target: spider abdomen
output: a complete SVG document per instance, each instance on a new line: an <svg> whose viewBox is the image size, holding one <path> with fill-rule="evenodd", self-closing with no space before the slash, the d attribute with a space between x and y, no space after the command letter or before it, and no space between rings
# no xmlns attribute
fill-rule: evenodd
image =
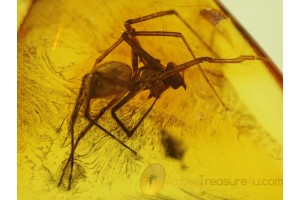
<svg viewBox="0 0 300 200"><path fill-rule="evenodd" d="M94 76L92 82L92 98L96 98L107 97L113 95L120 94L128 91L128 83L131 79L132 75L132 70L127 64L120 62L119 62L114 61L110 62L99 65L93 75Z"/></svg>

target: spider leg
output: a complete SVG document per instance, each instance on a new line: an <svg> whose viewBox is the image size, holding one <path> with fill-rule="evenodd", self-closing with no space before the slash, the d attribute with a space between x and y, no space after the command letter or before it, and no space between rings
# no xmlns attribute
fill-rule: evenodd
<svg viewBox="0 0 300 200"><path fill-rule="evenodd" d="M144 65L145 66L147 65L147 61L142 57L139 57L137 52L134 47L131 46L131 54L132 62L133 76L133 80L136 77L139 69L138 66L139 60L140 58L140 60ZM135 32L135 31L133 28L132 30L130 30L129 36L130 40L135 43L135 44L141 48L142 48L139 42L137 37L133 34L130 34Z"/></svg>
<svg viewBox="0 0 300 200"><path fill-rule="evenodd" d="M91 74L96 70L97 66L98 62L99 63L108 55L118 46L122 43L123 39L122 37L120 38L112 45L106 50L103 52L101 56L97 58L92 69Z"/></svg>
<svg viewBox="0 0 300 200"><path fill-rule="evenodd" d="M137 36L162 36L173 37L177 37L181 38L188 50L194 59L196 59L196 57L194 53L189 44L183 35L179 32L174 32L156 31L136 31L138 32L133 32L132 35ZM211 82L208 78L206 74L198 62L197 65L206 82L208 83L209 87L210 87L217 98L218 100L225 109L229 109L227 107L213 86Z"/></svg>
<svg viewBox="0 0 300 200"><path fill-rule="evenodd" d="M78 114L83 103L84 99L84 95L83 93L84 91L87 78L87 75L85 75L82 80L82 82L79 94L77 98L76 102L71 118L69 128L69 132L71 136L71 150L69 159L64 168L59 182L58 185L59 187L61 183L68 165L69 163L70 160L71 162L71 167L69 179L71 179L73 169L74 161L73 157L75 148L74 147L74 128L76 121L78 117Z"/></svg>
<svg viewBox="0 0 300 200"><path fill-rule="evenodd" d="M96 126L103 131L108 135L110 136L123 146L129 150L136 155L138 154L132 149L125 144L117 138L104 128L96 122L96 120L91 118L90 114L89 113L89 107L87 107L85 111L85 118L89 120L92 124ZM104 114L105 111L111 107L117 102L124 96L124 93L122 93L112 100L113 102L109 107L105 107L105 108L102 114ZM88 99L89 103L87 104L90 104L90 99L89 101Z"/></svg>
<svg viewBox="0 0 300 200"><path fill-rule="evenodd" d="M123 146L128 149L136 155L137 153L117 138L104 128L101 126L96 122L97 120L92 119L89 113L90 109L90 102L92 97L91 97L93 86L92 82L95 74L98 72L96 72L97 64L99 63L108 55L118 46L124 41L123 37L120 37L117 41L104 52L101 56L97 58L95 62L92 70L88 77L87 82L86 100L85 104L86 103L84 112L85 118L89 120L92 124L96 126L107 134L113 138ZM122 97L120 96L124 96L124 94L116 96L120 98ZM115 104L117 102L116 100Z"/></svg>
<svg viewBox="0 0 300 200"><path fill-rule="evenodd" d="M158 59L156 59L143 49L140 45L130 38L130 33L126 32L124 32L121 37L134 49L138 56L144 59L148 64L154 68L159 69L163 69L165 68L160 62Z"/></svg>
<svg viewBox="0 0 300 200"><path fill-rule="evenodd" d="M119 109L138 93L139 91L143 89L144 86L137 86L135 89L131 90L131 92L126 95L120 102L111 109L111 112L112 116L124 131L127 135L129 137L131 137L140 124L152 109L155 104L157 100L157 97L154 101L151 106L146 112L143 116L134 127L132 130L128 130L127 128L118 117L115 112ZM155 65L153 66L158 66L156 67L163 70L164 66L160 64L160 62L145 51L141 46L137 40L136 37L132 37L128 32L126 32L122 34L122 38L130 45L132 49L132 54L136 57L132 59L134 60L138 56L144 60L144 61L150 63ZM143 70L142 68L137 69L137 65L135 69L133 65L133 67L134 68L137 72Z"/></svg>
<svg viewBox="0 0 300 200"><path fill-rule="evenodd" d="M107 110L108 110L114 105L121 99L123 95L118 95L108 103L108 105L101 109L99 113L97 115L94 120L90 121L90 122L79 135L76 140L73 146L73 148L63 170L58 186L60 186L62 182L65 172L69 164L71 168L69 177L68 190L69 190L71 186L72 176L72 172L73 168L72 165L74 165L74 156L75 150L78 145L80 141L86 134L95 124L95 121L98 121ZM135 154L138 154L113 136L114 140L115 139L124 146L130 150ZM111 136L111 133L110 133L99 125L97 123L97 127L100 126L103 131Z"/></svg>
<svg viewBox="0 0 300 200"><path fill-rule="evenodd" d="M91 95L92 83L93 75L97 68L97 64L99 63L108 55L118 46L125 40L121 37L112 45L105 51L103 53L100 57L97 58L92 69L90 73L85 76L83 80L79 95L78 96L76 104L73 111L70 123L71 143L71 151L70 156L63 170L58 186L60 186L62 182L65 172L70 163L70 169L69 182L68 189L70 189L72 180L72 175L74 163L74 153L77 146L79 142L85 135L92 126L95 125L113 138L122 145L128 149L136 155L137 153L114 136L108 131L101 126L96 122L105 112L107 110L111 107L117 102L119 101L124 94L116 97L104 108L98 114L95 119L92 119L89 114ZM74 126L79 112L84 100L86 101L85 110L85 116L91 123L81 132L77 138L76 142L74 144ZM137 64L136 66L135 68L137 68Z"/></svg>
<svg viewBox="0 0 300 200"><path fill-rule="evenodd" d="M133 75L134 77L138 69L138 56L134 49L132 47L131 49L131 53L132 61Z"/></svg>
<svg viewBox="0 0 300 200"><path fill-rule="evenodd" d="M196 58L192 50L186 40L181 33L171 32L161 32L163 31L149 32L143 31L139 32L135 32L131 25L137 23L168 15L174 15L184 23L190 30L206 47L208 49L212 52L214 56L218 57L215 53L197 33L178 13L174 10L167 10L169 11L164 11L140 17L141 18L131 19L126 21L124 25L130 35L134 35L147 36L166 36L181 37L186 46L193 57L194 59ZM198 67L205 80L218 100L225 109L225 110L229 109L227 107L215 89L202 68L198 63L197 65Z"/></svg>
<svg viewBox="0 0 300 200"><path fill-rule="evenodd" d="M177 65L173 63L175 66L174 70L170 71L166 71L158 76L157 75L157 79L163 80L179 72L191 67L200 63L206 62L211 63L222 63L222 64L226 63L230 63L235 64L240 63L245 61L254 60L268 61L268 58L254 56L248 55L243 55L245 56L240 56L235 58L227 59L222 59L207 57L200 57L190 61Z"/></svg>
<svg viewBox="0 0 300 200"><path fill-rule="evenodd" d="M134 127L132 130L129 130L123 123L116 114L116 111L122 107L124 105L131 99L141 90L144 88L142 87L137 87L129 93L111 109L111 114L112 116L124 131L127 135L129 137L133 136L132 135L144 119L149 113L152 109L157 100L157 98L155 98L155 99L150 107L138 122Z"/></svg>
<svg viewBox="0 0 300 200"><path fill-rule="evenodd" d="M135 76L137 71L138 71L138 64L139 60L138 60L139 58L137 53L134 48L131 48L132 65L133 71L133 77ZM131 40L132 40L138 45L141 47L141 46L136 36L132 35L130 35ZM141 58L140 58L143 63L146 64L144 60Z"/></svg>
<svg viewBox="0 0 300 200"><path fill-rule="evenodd" d="M132 32L132 29L134 32L134 30L131 25L134 24L149 20L165 16L171 15L175 15L184 25L188 27L191 32L204 44L204 46L212 52L214 56L218 57L215 52L214 53L210 46L210 45L207 44L197 33L192 27L192 26L187 23L175 10L166 10L168 11L163 11L140 17L139 18L131 19L127 20L124 24L125 27L128 32Z"/></svg>

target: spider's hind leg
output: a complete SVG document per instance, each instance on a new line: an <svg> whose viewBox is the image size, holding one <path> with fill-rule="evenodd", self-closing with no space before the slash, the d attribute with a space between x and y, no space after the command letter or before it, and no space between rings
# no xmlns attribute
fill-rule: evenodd
<svg viewBox="0 0 300 200"><path fill-rule="evenodd" d="M137 88L129 93L117 104L111 109L111 115L124 131L128 137L131 137L136 130L144 119L149 113L151 111L157 100L157 98L155 98L155 99L150 107L142 117L135 125L130 131L119 118L116 114L117 110L118 110L123 106L137 94L143 88L137 87Z"/></svg>

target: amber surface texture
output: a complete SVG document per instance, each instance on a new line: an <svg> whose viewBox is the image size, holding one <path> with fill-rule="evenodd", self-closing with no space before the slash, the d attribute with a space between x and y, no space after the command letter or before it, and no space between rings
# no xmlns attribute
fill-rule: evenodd
<svg viewBox="0 0 300 200"><path fill-rule="evenodd" d="M18 200L45 199L150 199L201 199L205 200L238 199L247 200L270 199L282 199L282 76L271 61L229 13L212 0L198 0L176 1L166 0L76 1L59 0L55 1L39 0L34 2L27 16L18 31ZM251 54L265 60L250 60L233 64L220 63L216 64L202 63L201 65L211 84L226 107L222 105L203 76L198 66L193 66L183 71L186 88L168 89L160 96L152 109L131 137L128 137L112 116L110 109L98 120L99 124L138 154L134 154L100 129L94 126L87 133L77 146L74 156L74 164L71 187L68 191L68 179L65 175L59 188L58 185L64 166L71 152L70 135L71 116L79 94L83 77L92 70L95 60L118 39L125 30L124 21L171 9L175 10L187 22L194 32L175 15L164 16L132 25L136 31L164 31L181 33L189 44L196 57L207 57L228 59ZM138 40L143 48L165 66L170 62L180 64L194 59L181 38L161 36L139 36ZM140 92L117 111L117 115L126 127L132 128L151 106L155 98L149 98L149 89ZM131 48L125 41L124 41L101 62L119 61L131 66ZM90 111L94 117L114 96L92 99ZM83 106L74 125L74 138L90 123L84 116ZM139 67L143 66L139 59Z"/></svg>
<svg viewBox="0 0 300 200"><path fill-rule="evenodd" d="M17 3L18 7L17 5L17 29L19 29L24 20L28 13L30 13L30 8L33 2L33 0L18 0Z"/></svg>

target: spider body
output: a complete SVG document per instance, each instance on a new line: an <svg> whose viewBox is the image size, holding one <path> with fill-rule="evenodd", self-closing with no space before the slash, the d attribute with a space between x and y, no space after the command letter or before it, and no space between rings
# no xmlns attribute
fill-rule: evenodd
<svg viewBox="0 0 300 200"><path fill-rule="evenodd" d="M146 66L139 68L134 77L132 74L132 70L127 64L120 62L112 61L97 66L92 78L91 83L91 98L103 98L114 95L120 95L125 94L130 91L137 87L139 84L142 85L144 90L150 90L149 98L154 97L158 98L162 93L170 87L177 89L181 86L186 90L186 85L182 73L178 72L165 78L166 79L161 80L158 75L173 70L176 65L170 62L166 68L155 68L150 66Z"/></svg>
<svg viewBox="0 0 300 200"><path fill-rule="evenodd" d="M266 59L253 56L242 56L230 59L224 59L205 57L196 57L187 41L182 34L178 32L156 31L136 31L131 25L137 23L168 15L174 15L198 37L201 41L201 38L191 26L174 10L169 10L156 13L134 19L128 20L124 23L126 30L116 42L111 46L96 60L91 72L84 76L80 90L73 111L70 122L69 131L71 138L71 153L62 171L58 186L62 184L64 177L68 179L68 189L71 188L73 168L75 163L74 158L75 150L81 140L92 127L96 126L116 141L136 155L137 153L121 141L97 122L106 111L111 110L111 116L123 130L128 137L132 136L144 119L149 113L162 93L169 88L177 89L182 86L186 90L186 85L183 74L183 71L193 66L197 66L210 88L224 108L226 107L221 98L220 98L199 64L204 62L213 63L240 63L246 60L266 60ZM149 37L149 36L172 37L180 38L184 43L193 59L193 60L177 65L170 61L166 66L162 65L159 60L155 58L146 51L139 42L137 37ZM134 97L142 90L150 90L149 98L154 97L153 103L144 114L136 123L130 131L117 115L117 111ZM112 51L120 45L124 40L131 49L132 67L122 62L114 61L105 63L101 63ZM104 107L100 110L96 116L91 116L90 109L91 99L104 98L109 96L113 96L112 100ZM75 132L74 127L82 109L85 117L90 123L75 137ZM139 60L143 63L142 67L137 66Z"/></svg>
<svg viewBox="0 0 300 200"><path fill-rule="evenodd" d="M170 76L164 77L162 80L160 77L167 73L172 71L175 66L175 64L170 62L171 63L168 63L167 67L161 70L156 72L151 76L150 77L150 81L146 84L148 84L147 90L148 88L150 91L149 99L151 97L159 98L162 93L170 87L174 88L172 89L177 89L181 86L185 89L186 89L186 85L184 79L184 78L181 72L173 73L172 72Z"/></svg>
<svg viewBox="0 0 300 200"><path fill-rule="evenodd" d="M126 83L128 83L132 78L132 70L127 64L120 62L113 61L111 62L105 63L98 66L95 71L93 75L93 78L91 84L91 98L102 98L110 96L124 93L128 92L129 88L128 88Z"/></svg>

